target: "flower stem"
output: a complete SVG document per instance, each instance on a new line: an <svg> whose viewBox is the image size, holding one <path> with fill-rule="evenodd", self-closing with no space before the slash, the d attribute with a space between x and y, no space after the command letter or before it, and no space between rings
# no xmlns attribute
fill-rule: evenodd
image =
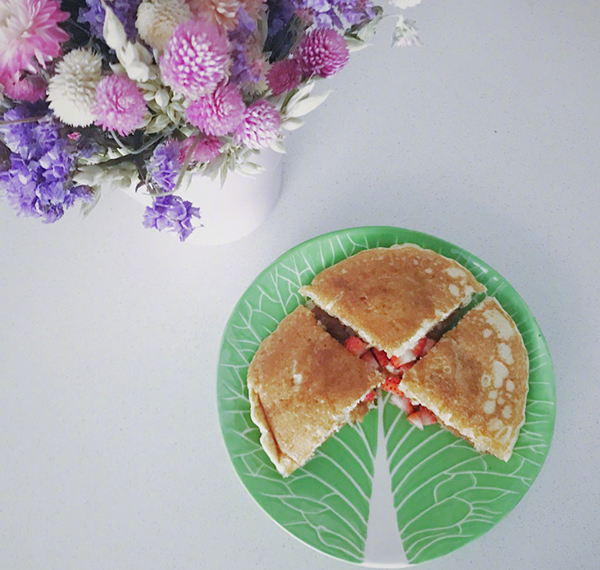
<svg viewBox="0 0 600 570"><path fill-rule="evenodd" d="M22 119L18 119L5 121L0 121L0 126L4 126L20 124L35 122L38 122L44 119L46 119L46 115L38 117L31 117Z"/></svg>
<svg viewBox="0 0 600 570"><path fill-rule="evenodd" d="M193 143L186 153L176 185L173 191L173 193L177 192L182 182L193 155L201 139L201 135L199 132L195 137L195 138Z"/></svg>

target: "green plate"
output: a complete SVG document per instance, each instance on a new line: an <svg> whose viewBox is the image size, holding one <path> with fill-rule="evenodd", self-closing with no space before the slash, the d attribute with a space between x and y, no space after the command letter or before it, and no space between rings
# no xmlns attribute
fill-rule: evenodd
<svg viewBox="0 0 600 570"><path fill-rule="evenodd" d="M220 353L217 396L222 434L234 467L247 490L268 515L292 535L317 550L341 560L379 567L399 568L437 558L458 549L491 529L519 502L534 481L548 453L554 427L556 402L553 369L546 342L531 312L513 287L494 269L465 250L427 234L394 227L360 227L319 236L289 250L256 278L237 304L225 330ZM530 359L529 394L524 425L509 463L475 452L472 447L436 425L420 431L402 419L402 412L382 398L377 409L370 412L360 426L347 426L318 449L315 457L286 480L279 475L259 443L259 430L251 421L246 381L247 368L261 341L275 329L282 318L304 302L297 290L325 268L364 249L410 242L453 258L470 270L515 320L524 339Z"/></svg>

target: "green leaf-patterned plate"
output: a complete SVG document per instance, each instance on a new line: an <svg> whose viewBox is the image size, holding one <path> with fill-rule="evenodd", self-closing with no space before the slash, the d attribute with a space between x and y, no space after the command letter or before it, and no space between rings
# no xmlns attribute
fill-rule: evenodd
<svg viewBox="0 0 600 570"><path fill-rule="evenodd" d="M311 547L342 560L377 567L398 568L430 560L456 550L490 530L518 503L538 475L550 447L555 417L555 390L552 364L545 340L531 312L513 287L493 268L459 247L423 233L393 227L364 227L339 231L314 238L288 251L257 277L236 306L223 335L218 374L218 407L224 440L234 466L245 487L264 510L288 532ZM462 440L435 425L420 431L403 419L401 410L383 400L357 427L347 426L318 449L314 459L285 480L278 474L259 443L259 430L251 421L246 382L247 368L261 341L274 330L283 317L304 301L297 291L323 269L363 249L412 242L456 260L471 271L514 319L524 338L531 363L526 418L511 460L507 464L491 456L481 455Z"/></svg>

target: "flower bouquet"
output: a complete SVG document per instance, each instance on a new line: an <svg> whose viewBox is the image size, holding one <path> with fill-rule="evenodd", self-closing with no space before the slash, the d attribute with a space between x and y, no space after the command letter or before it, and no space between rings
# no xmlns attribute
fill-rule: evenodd
<svg viewBox="0 0 600 570"><path fill-rule="evenodd" d="M261 172L255 156L264 148L284 153L283 135L302 126L302 117L323 102L328 94L314 95L315 82L338 73L348 62L349 53L365 47L384 11L369 0L0 0L0 190L17 213L54 223L73 205L80 204L87 215L106 188L134 188L151 196L142 221L146 227L175 232L183 242L200 224L200 206L181 197L194 174L224 181L230 172L251 176ZM399 13L394 34L396 46L419 43L414 26ZM415 5L420 0L391 0L399 9Z"/></svg>

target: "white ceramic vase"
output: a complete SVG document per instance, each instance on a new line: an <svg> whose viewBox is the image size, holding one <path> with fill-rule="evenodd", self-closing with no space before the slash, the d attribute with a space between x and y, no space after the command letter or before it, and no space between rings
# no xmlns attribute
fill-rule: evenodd
<svg viewBox="0 0 600 570"><path fill-rule="evenodd" d="M241 239L256 229L266 220L278 201L281 192L282 176L282 155L269 149L261 152L253 161L264 168L263 172L252 177L245 177L230 172L223 187L218 179L213 181L199 174L193 175L189 186L178 194L184 199L191 201L194 206L200 208L202 227L196 229L185 242L200 245L216 245L229 243ZM146 192L136 192L132 187L126 193L144 205L152 204L152 198Z"/></svg>

